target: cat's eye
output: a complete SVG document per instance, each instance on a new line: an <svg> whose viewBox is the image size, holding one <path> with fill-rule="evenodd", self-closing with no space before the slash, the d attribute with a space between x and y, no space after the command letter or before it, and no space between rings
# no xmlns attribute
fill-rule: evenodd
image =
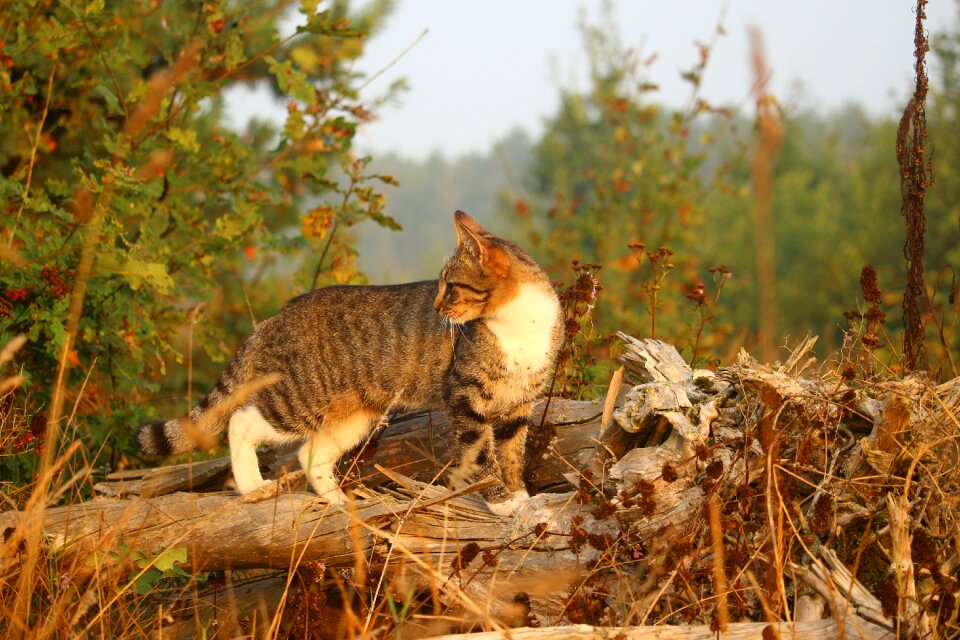
<svg viewBox="0 0 960 640"><path fill-rule="evenodd" d="M483 290L467 284L458 282L451 282L447 284L448 288L462 289L466 290L475 294L482 295L486 292Z"/></svg>

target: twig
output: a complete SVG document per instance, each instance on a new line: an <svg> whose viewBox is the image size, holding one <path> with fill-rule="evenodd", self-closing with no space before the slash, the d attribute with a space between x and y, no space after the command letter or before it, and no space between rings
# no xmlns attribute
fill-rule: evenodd
<svg viewBox="0 0 960 640"><path fill-rule="evenodd" d="M43 127L49 111L49 106L51 99L53 82L56 70L56 64L51 69L47 84L47 94L40 121L37 127L36 137L32 148L22 200L20 205L14 222L11 229L7 244L8 249L11 248L16 234L16 230L19 223L28 198L32 180L32 176L36 160L36 156L40 141L42 137Z"/></svg>
<svg viewBox="0 0 960 640"><path fill-rule="evenodd" d="M358 94L384 73L396 64L420 42L428 33L430 29L424 29L419 36L393 59L380 69L369 77L366 81L359 86L357 90Z"/></svg>
<svg viewBox="0 0 960 640"><path fill-rule="evenodd" d="M124 116L125 123L129 121L129 115L122 90L112 68L106 59L100 46L96 38L90 30L85 19L81 18L80 22L84 30L89 38L101 61L108 73L114 86L115 93Z"/></svg>
<svg viewBox="0 0 960 640"><path fill-rule="evenodd" d="M312 278L311 285L311 290L316 288L317 282L321 273L323 264L328 253L339 225L337 220L334 220L333 224L324 247L322 251Z"/></svg>
<svg viewBox="0 0 960 640"><path fill-rule="evenodd" d="M205 302L200 302L192 307L188 315L188 322L189 328L188 333L187 356L187 372L188 376L187 383L187 393L186 412L190 411L193 405L192 400L193 366L193 347L194 329L198 321L199 315L205 307Z"/></svg>

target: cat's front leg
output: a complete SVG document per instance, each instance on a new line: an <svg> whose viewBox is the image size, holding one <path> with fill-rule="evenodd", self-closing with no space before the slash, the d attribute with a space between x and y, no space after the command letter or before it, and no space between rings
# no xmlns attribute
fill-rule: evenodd
<svg viewBox="0 0 960 640"><path fill-rule="evenodd" d="M492 422L476 410L467 396L455 396L447 407L447 412L456 434L456 457L459 465L451 472L450 480L454 486L489 478L495 479L496 484L479 492L490 510L497 515L508 515L516 509L510 492L504 484L502 471L496 455Z"/></svg>
<svg viewBox="0 0 960 640"><path fill-rule="evenodd" d="M505 486L510 494L511 500L524 501L530 497L526 489L523 474L526 462L526 440L529 427L529 417L532 410L532 404L526 403L508 414L498 417L493 426L493 435Z"/></svg>
<svg viewBox="0 0 960 640"><path fill-rule="evenodd" d="M335 475L336 465L339 455L339 451L324 434L311 434L298 451L298 459L309 483L320 499L331 504L342 504L346 502L346 496L340 488Z"/></svg>

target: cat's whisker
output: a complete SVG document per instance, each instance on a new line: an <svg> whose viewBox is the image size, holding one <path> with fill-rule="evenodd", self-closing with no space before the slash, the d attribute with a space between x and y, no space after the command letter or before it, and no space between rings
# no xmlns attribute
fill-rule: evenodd
<svg viewBox="0 0 960 640"><path fill-rule="evenodd" d="M448 334L452 343L453 340L453 335L452 322L448 316L443 316L443 320L444 332Z"/></svg>

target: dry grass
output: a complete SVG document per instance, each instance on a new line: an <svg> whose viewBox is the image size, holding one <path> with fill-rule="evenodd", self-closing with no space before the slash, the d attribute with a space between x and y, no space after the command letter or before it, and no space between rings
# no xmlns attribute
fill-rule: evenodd
<svg viewBox="0 0 960 640"><path fill-rule="evenodd" d="M21 500L19 525L5 530L0 566L1 637L83 637L212 636L413 638L445 633L576 622L610 626L706 624L718 629L738 621L795 621L802 599L818 601L830 617L840 615L846 602L859 602L859 615L890 625L904 637L957 638L957 577L960 500L960 380L938 386L921 378L855 377L843 358L814 372L806 354L807 342L782 365L769 367L744 359L721 373L725 384L704 392L719 410L709 440L695 455L610 496L609 483L585 482L566 498L567 520L508 530L497 543L466 543L496 520L461 505L443 512L444 490L394 476L394 487L366 497L403 506L387 517L368 518L356 503L340 535L349 553L323 562L308 554L307 539L293 550L283 568L183 572L186 533L161 552L142 553L135 539L120 539L105 522L90 552L74 555L43 531L44 513L51 504L79 501L78 485L90 482L89 467L77 445L68 448L38 479L30 496ZM671 526L650 532L643 525L662 510L666 487L686 473L702 491L702 510ZM548 548L575 560L546 574L523 567ZM423 510L436 509L441 538L424 530ZM206 514L194 527L224 517L225 510ZM488 596L495 592L512 606L491 605ZM318 516L314 532L333 514Z"/></svg>

